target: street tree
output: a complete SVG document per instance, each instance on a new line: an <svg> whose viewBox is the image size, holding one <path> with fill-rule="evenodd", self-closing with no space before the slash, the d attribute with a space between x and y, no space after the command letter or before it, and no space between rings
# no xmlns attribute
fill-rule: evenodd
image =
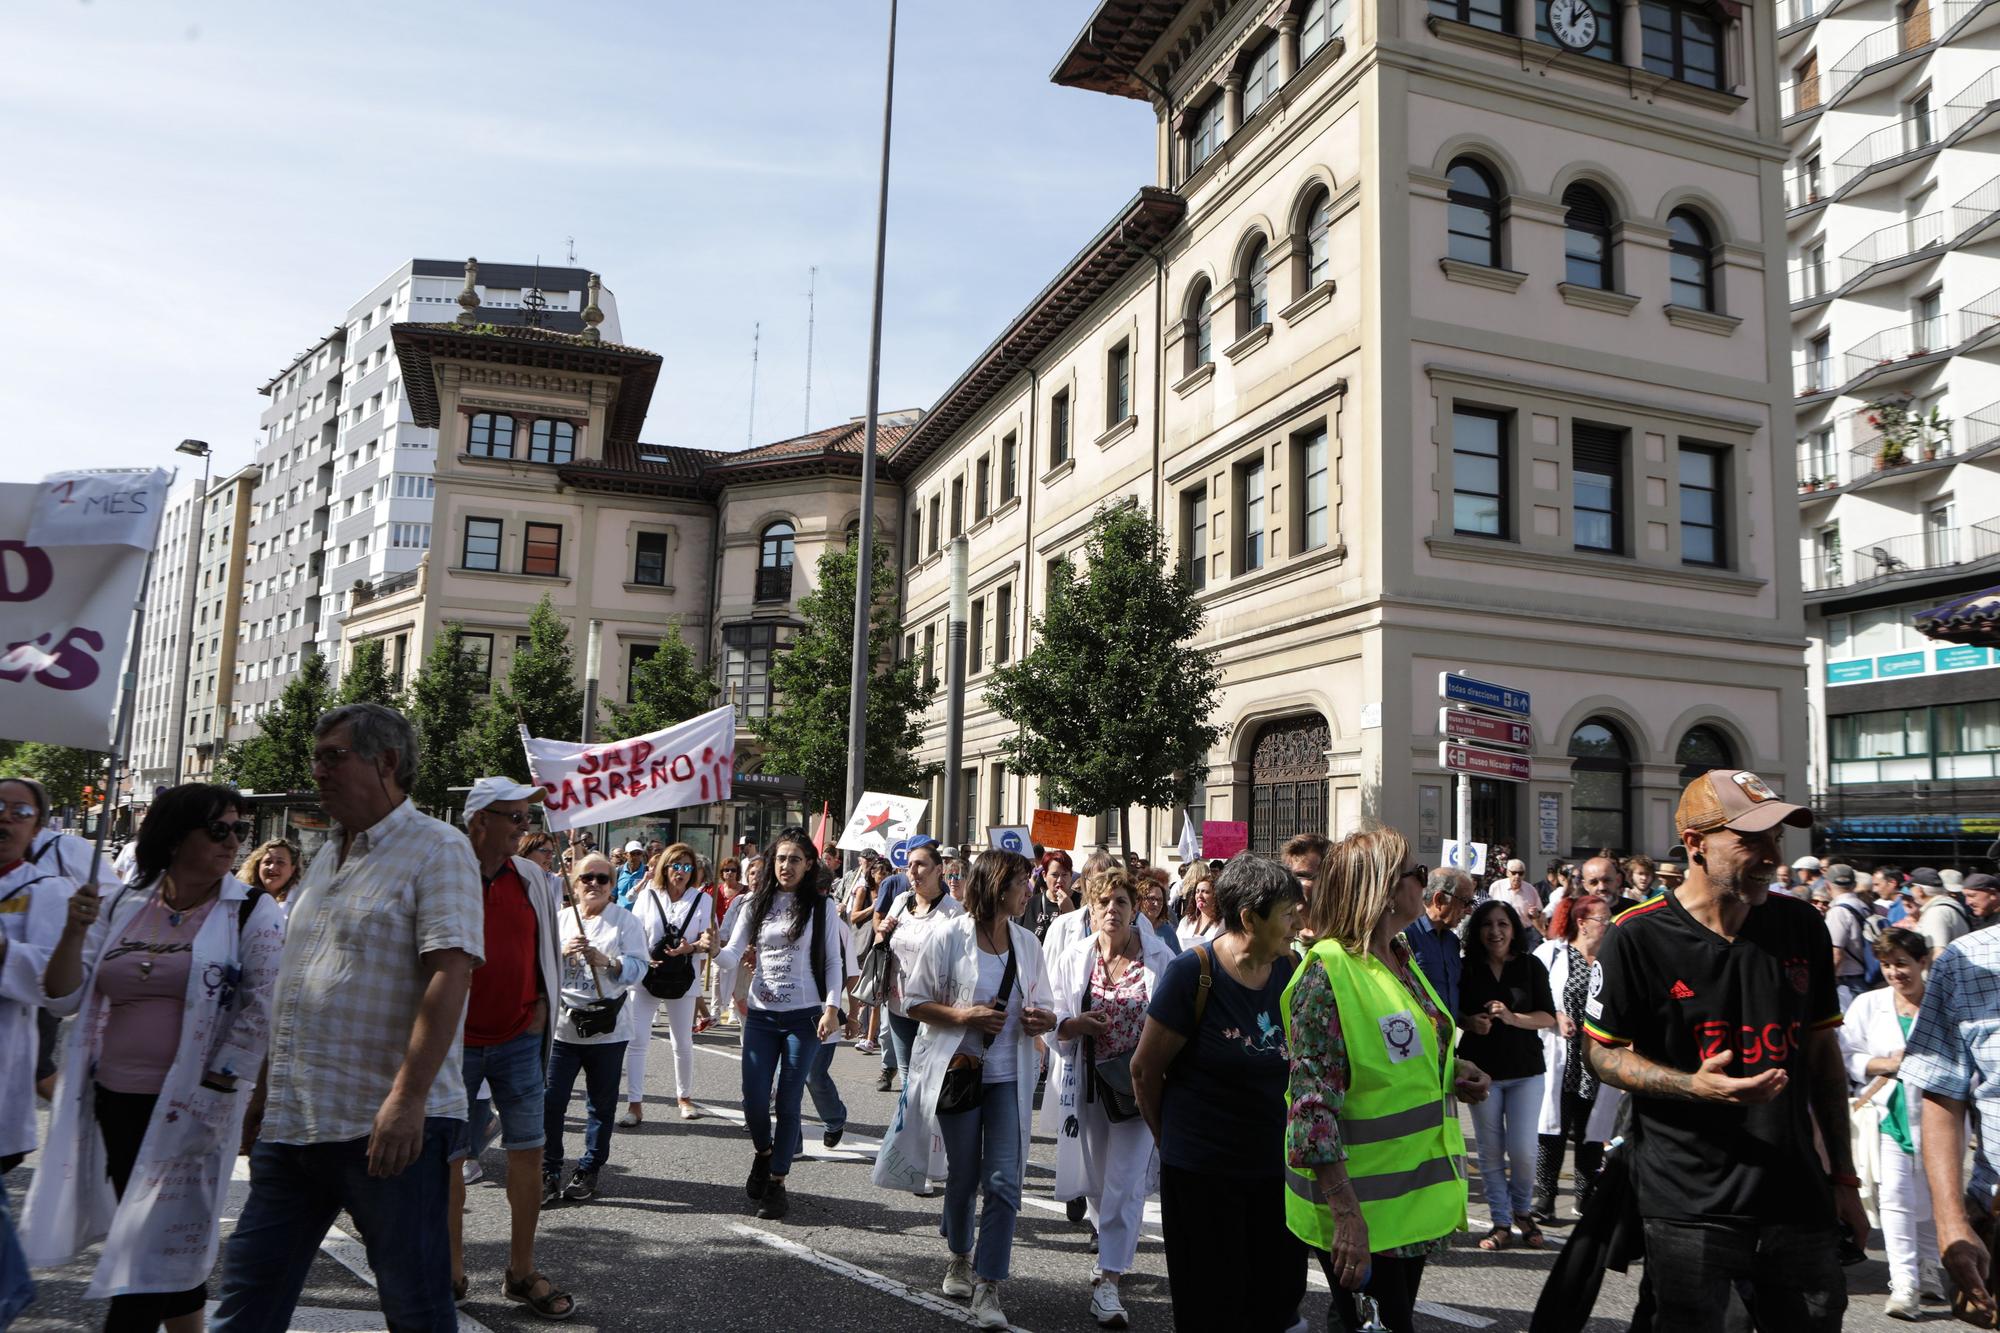
<svg viewBox="0 0 2000 1333"><path fill-rule="evenodd" d="M340 682L336 703L343 704L362 702L375 703L400 710L403 706L400 692L386 668L384 640L376 638L361 641L353 645L348 664Z"/></svg>
<svg viewBox="0 0 2000 1333"><path fill-rule="evenodd" d="M648 734L682 722L712 708L721 688L700 664L694 651L681 634L678 618L667 624L655 653L632 668L629 703L606 705L609 718L602 726L604 739L617 739Z"/></svg>
<svg viewBox="0 0 2000 1333"><path fill-rule="evenodd" d="M315 724L331 705L333 695L326 658L316 652L309 652L302 658L298 672L287 682L275 707L261 720L259 734L227 747L217 767L217 778L247 791L270 794L314 789L311 767Z"/></svg>
<svg viewBox="0 0 2000 1333"><path fill-rule="evenodd" d="M105 754L77 748L37 742L24 742L15 747L4 771L33 778L45 787L52 808L79 807L86 803L85 794L88 788L93 803L105 772Z"/></svg>
<svg viewBox="0 0 2000 1333"><path fill-rule="evenodd" d="M487 682L465 649L461 624L453 621L445 623L429 655L412 681L407 714L417 733L419 754L415 787L412 793L417 805L434 812L444 811L451 803L449 787L467 785L480 775L477 728Z"/></svg>
<svg viewBox="0 0 2000 1333"><path fill-rule="evenodd" d="M472 777L503 773L521 782L529 778L527 759L519 738L519 725L524 724L537 739L580 740L583 694L577 683L576 666L567 625L545 593L530 615L526 643L514 652L505 684L495 686L489 705L480 719L478 753L484 768Z"/></svg>
<svg viewBox="0 0 2000 1333"><path fill-rule="evenodd" d="M1080 570L1067 561L1057 564L1044 613L1032 625L1032 648L1014 664L997 670L986 691L987 702L1020 730L1001 743L1014 773L1038 776L1048 800L1083 814L1119 810L1126 852L1132 852L1132 808L1170 808L1207 777L1206 756L1223 731L1208 720L1216 709L1220 672L1214 651L1192 645L1204 619L1187 573L1172 559L1161 529L1147 514L1128 504L1097 513Z"/></svg>
<svg viewBox="0 0 2000 1333"><path fill-rule="evenodd" d="M804 778L809 809L828 802L844 811L849 752L847 738L858 549L844 545L830 547L817 561L816 587L799 601L797 611L804 623L787 650L777 655L769 674L778 702L770 717L755 723L765 744L765 771ZM903 630L896 608L896 576L887 545L874 545L868 648L871 668L866 687L867 735L864 758L864 789L913 794L933 768L919 763L914 754L921 738L921 716L936 692L935 680L928 680L928 665L898 653Z"/></svg>

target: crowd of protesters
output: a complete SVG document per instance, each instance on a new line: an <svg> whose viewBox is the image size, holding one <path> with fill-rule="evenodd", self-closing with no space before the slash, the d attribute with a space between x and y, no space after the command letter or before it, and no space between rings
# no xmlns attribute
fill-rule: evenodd
<svg viewBox="0 0 2000 1333"><path fill-rule="evenodd" d="M1629 1213L1648 1262L1635 1328L1837 1330L1847 1302L1841 1261L1879 1225L1892 1272L1888 1314L1914 1318L1947 1288L1969 1319L1992 1311L1985 1235L2000 1167L2000 1068L1989 1034L2000 1010L2000 885L1982 873L1778 860L1779 830L1812 822L1750 773L1714 771L1687 784L1674 855L1553 861L1540 879L1505 855L1491 880L1422 865L1395 829L1295 838L1275 857L1191 858L1176 872L1105 854L958 852L916 836L901 867L869 854L848 874L799 827L714 865L690 844L627 841L614 857L542 829L539 787L493 776L472 783L454 827L411 804L417 740L396 711L356 703L319 720L312 768L333 832L311 863L285 839L254 846L243 800L229 787L193 783L161 793L116 872L50 822L39 784L0 776L0 1167L39 1151L17 1235L28 1267L59 1265L101 1241L88 1295L109 1301L106 1329L201 1329L219 1256L214 1328L285 1328L331 1219L344 1208L360 1233L391 1328L449 1330L478 1289L557 1321L581 1308L535 1240L544 1209L596 1199L618 1129L642 1124L655 1022L672 1053L679 1114L694 1119L694 1038L716 1022L738 1033L748 1199L766 1222L788 1217L809 1095L833 1149L848 1123L833 1056L846 1036L898 1098L873 1166L876 1185L938 1203L944 1251L937 1288L980 1327L999 1328L1037 1123L1057 1144L1053 1197L1093 1234L1086 1314L1100 1328L1129 1326L1120 1286L1134 1265L1148 1199L1157 1199L1176 1327L1297 1329L1313 1264L1330 1287L1329 1330L1412 1330L1426 1264L1470 1225L1465 1105L1488 1219L1476 1249L1545 1248L1544 1230ZM505 1158L509 1236L503 1272L468 1272L463 1201L495 1139ZM26 1300L26 1275L6 1266L17 1228L0 1210L0 1327ZM239 1154L249 1156L249 1194L225 1239L221 1196ZM572 1157L564 1132L580 1078L585 1134ZM1575 1212L1558 1208L1566 1158Z"/></svg>

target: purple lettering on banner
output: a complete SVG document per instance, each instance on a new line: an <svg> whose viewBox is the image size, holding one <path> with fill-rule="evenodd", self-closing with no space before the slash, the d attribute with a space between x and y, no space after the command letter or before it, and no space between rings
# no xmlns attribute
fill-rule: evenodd
<svg viewBox="0 0 2000 1333"><path fill-rule="evenodd" d="M54 571L52 562L44 549L19 541L0 541L0 601L33 601L45 594L53 583Z"/></svg>

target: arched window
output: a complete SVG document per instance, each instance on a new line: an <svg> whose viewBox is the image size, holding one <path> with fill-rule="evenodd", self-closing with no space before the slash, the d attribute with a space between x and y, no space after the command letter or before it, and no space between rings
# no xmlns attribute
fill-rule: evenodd
<svg viewBox="0 0 2000 1333"><path fill-rule="evenodd" d="M1670 261L1670 304L1705 311L1715 310L1713 245L1709 229L1691 210L1677 209L1668 218Z"/></svg>
<svg viewBox="0 0 2000 1333"><path fill-rule="evenodd" d="M795 529L789 522L779 521L768 526L761 534L759 568L790 567L794 560Z"/></svg>
<svg viewBox="0 0 2000 1333"><path fill-rule="evenodd" d="M1676 759L1681 766L1680 780L1683 786L1713 769L1732 769L1738 766L1731 744L1721 732L1712 726L1700 725L1688 729L1677 746Z"/></svg>
<svg viewBox="0 0 2000 1333"><path fill-rule="evenodd" d="M471 456L509 459L513 457L514 420L511 416L481 413L472 417L469 430L467 450Z"/></svg>
<svg viewBox="0 0 2000 1333"><path fill-rule="evenodd" d="M1299 51L1298 62L1301 67L1333 39L1341 35L1347 0L1307 0L1299 11L1300 17L1298 32Z"/></svg>
<svg viewBox="0 0 2000 1333"><path fill-rule="evenodd" d="M1462 158L1453 162L1448 170L1448 257L1467 263L1496 268L1501 266L1501 234L1499 218L1500 191L1491 173L1482 165L1470 159Z"/></svg>
<svg viewBox="0 0 2000 1333"><path fill-rule="evenodd" d="M1630 849L1630 748L1621 730L1607 719L1593 718L1580 725L1569 739L1568 752L1572 759L1571 815L1573 856L1588 856L1605 847L1622 852Z"/></svg>
<svg viewBox="0 0 2000 1333"><path fill-rule="evenodd" d="M1245 334L1269 322L1267 261L1268 257L1268 245L1261 237L1254 241L1245 253L1239 280L1242 290L1242 320L1240 333Z"/></svg>
<svg viewBox="0 0 2000 1333"><path fill-rule="evenodd" d="M860 540L860 520L857 518L848 522L845 531L845 539L846 545L851 548Z"/></svg>
<svg viewBox="0 0 2000 1333"><path fill-rule="evenodd" d="M1603 195L1588 184L1574 183L1564 191L1566 281L1573 285L1604 290L1612 290L1611 235L1613 214Z"/></svg>
<svg viewBox="0 0 2000 1333"><path fill-rule="evenodd" d="M1305 235L1302 280L1299 285L1300 294L1331 278L1330 234L1331 220L1331 197L1328 191L1321 189L1315 192L1300 211L1299 223Z"/></svg>
<svg viewBox="0 0 2000 1333"><path fill-rule="evenodd" d="M529 458L531 462L561 464L571 462L574 455L575 426L568 421L538 420L532 424Z"/></svg>
<svg viewBox="0 0 2000 1333"><path fill-rule="evenodd" d="M1192 285L1187 297L1184 337L1187 345L1185 373L1191 373L1203 366L1211 364L1213 359L1212 332L1211 287L1206 279L1200 279Z"/></svg>

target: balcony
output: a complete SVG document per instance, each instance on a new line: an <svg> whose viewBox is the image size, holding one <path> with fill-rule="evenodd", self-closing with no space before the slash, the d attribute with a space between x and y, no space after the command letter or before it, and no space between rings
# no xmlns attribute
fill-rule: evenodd
<svg viewBox="0 0 2000 1333"><path fill-rule="evenodd" d="M788 602L791 596L792 582L792 566L788 564L779 566L761 566L756 570L755 601L759 603L776 602Z"/></svg>
<svg viewBox="0 0 2000 1333"><path fill-rule="evenodd" d="M1864 382L1879 382L1901 377L1901 372L1918 368L1912 364L1954 355L1993 330L2000 321L2000 290L1992 291L1950 317L1942 314L1879 332L1843 353L1844 391L1852 392Z"/></svg>
<svg viewBox="0 0 2000 1333"><path fill-rule="evenodd" d="M1954 244L1966 244L1986 238L2000 223L2000 176L1996 176L1952 205L1950 213Z"/></svg>
<svg viewBox="0 0 2000 1333"><path fill-rule="evenodd" d="M1898 263L1944 245L1947 238L1947 215L1941 211L1891 224L1873 232L1840 256L1844 290L1848 290L1866 273L1881 266ZM2000 187L2000 179L1992 183Z"/></svg>
<svg viewBox="0 0 2000 1333"><path fill-rule="evenodd" d="M1809 260L1788 269L1788 297L1791 304L1795 306L1808 302L1815 302L1831 295L1833 289L1829 286L1827 266L1823 258L1818 260Z"/></svg>
<svg viewBox="0 0 2000 1333"><path fill-rule="evenodd" d="M1962 527L1936 528L1864 544L1855 550L1819 556L1807 561L1805 590L1809 593L1831 593L1893 579L1910 579L1934 571L2000 559L2000 518Z"/></svg>
<svg viewBox="0 0 2000 1333"><path fill-rule="evenodd" d="M1834 362L1832 356L1820 358L1810 358L1795 363L1793 369L1794 397L1798 398L1831 392L1839 387L1838 382L1834 377Z"/></svg>
<svg viewBox="0 0 2000 1333"><path fill-rule="evenodd" d="M1867 34L1836 61L1821 80L1825 103L1832 104L1863 91L1874 75L1939 41L1978 11L1983 9L1990 0L1944 0L1913 9L1900 19Z"/></svg>
<svg viewBox="0 0 2000 1333"><path fill-rule="evenodd" d="M1818 111L1822 104L1822 80L1817 74L1809 78L1780 85L1781 118L1787 121Z"/></svg>
<svg viewBox="0 0 2000 1333"><path fill-rule="evenodd" d="M1858 474L1853 451L1838 449L1829 437L1825 442L1801 441L1797 447L1797 475L1800 494L1836 490L1854 480Z"/></svg>

